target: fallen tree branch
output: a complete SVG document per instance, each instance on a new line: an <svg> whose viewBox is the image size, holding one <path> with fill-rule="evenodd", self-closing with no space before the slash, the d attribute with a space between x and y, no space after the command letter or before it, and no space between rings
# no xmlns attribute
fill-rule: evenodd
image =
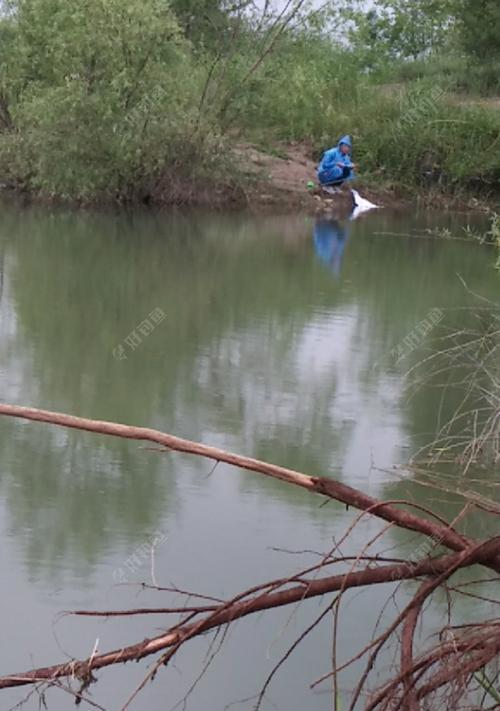
<svg viewBox="0 0 500 711"><path fill-rule="evenodd" d="M170 450L196 455L218 462L222 462L280 480L356 508L403 528L421 533L453 551L462 551L474 546L479 542L464 537L447 524L439 524L414 514L393 504L376 499L354 488L333 479L312 476L273 464L174 436L157 430L73 416L61 413L0 403L0 415L22 418L95 433L142 441L155 442ZM500 574L500 556L497 554L486 564ZM419 510L426 510L409 502L401 501L406 506L412 505Z"/></svg>
<svg viewBox="0 0 500 711"><path fill-rule="evenodd" d="M417 676L421 678L429 672L428 680L415 690L415 698L420 701L447 684L459 682L459 691L462 695L467 683L467 677L471 677L477 671L483 668L495 658L500 651L500 625L498 621L492 621L470 627L462 637L454 636L447 640L440 640L439 644L420 657L410 668L403 671L395 678L385 684L373 698L368 708L399 708L405 695L397 702L397 690L400 685L404 687L409 677ZM434 670L437 665L442 667L440 671Z"/></svg>
<svg viewBox="0 0 500 711"><path fill-rule="evenodd" d="M197 623L179 625L152 639L145 639L139 643L94 656L85 660L53 665L11 675L0 677L0 689L23 686L72 676L85 681L94 670L134 660L136 661L172 648L177 648L189 639L252 614L297 603L305 600L341 590L430 576L447 576L449 572L472 564L483 563L494 554L500 553L500 539L495 539L473 550L429 559L413 565L407 563L396 565L382 566L319 579L311 580L287 589L269 593L259 593L243 600L245 594L238 596L237 601L223 604L215 611Z"/></svg>

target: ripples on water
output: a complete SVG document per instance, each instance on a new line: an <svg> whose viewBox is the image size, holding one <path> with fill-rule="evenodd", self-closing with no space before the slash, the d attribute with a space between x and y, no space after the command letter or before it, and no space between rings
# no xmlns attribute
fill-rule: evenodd
<svg viewBox="0 0 500 711"><path fill-rule="evenodd" d="M489 251L474 244L425 238L422 230L439 225L459 231L466 221L439 215L372 214L351 225L318 225L308 218L254 218L246 216L84 214L4 207L0 221L0 399L85 416L150 426L319 475L330 475L386 499L409 498L425 503L429 493L391 470L429 440L435 427L440 392L426 386L409 396L404 376L409 367L431 349L431 337L398 364L392 351L432 309L438 307L445 312L444 328L457 323L456 307L470 302L456 274L460 273L472 289L494 298L499 287ZM131 571L128 560L154 534L165 538L155 554L157 580L223 597L294 569L312 560L272 549L327 551L352 521L355 513L255 475L206 462L173 454L158 454L133 443L5 419L0 420L0 565L3 572L0 620L4 638L9 640L0 653L2 674L90 653L98 636L102 650L150 636L167 625L163 618L91 624L65 618L53 626L55 615L63 609L123 607L159 601L129 585L116 586L120 569L130 584L150 577L150 561L143 556ZM316 600L293 613L283 610L238 623L189 705L191 709L216 709L256 693L275 662L319 610ZM332 706L328 693L310 693L307 685L330 668L331 626L325 623L300 647L268 694L279 709L324 711ZM181 698L201 667L209 638L194 643L179 657L178 668L165 671L137 702L137 709L165 709ZM342 659L358 650L388 595L385 588L346 596L340 639ZM94 697L107 708L119 708L145 670L135 666L103 673ZM157 307L167 316L134 350L126 344L128 335ZM379 528L365 521L345 549L358 550ZM50 695L50 711L68 708L68 697ZM451 518L458 502L437 501L434 507ZM404 534L392 530L385 547L404 545ZM20 698L19 694L3 694L2 709ZM114 354L121 344L127 357L118 360ZM438 602L429 615L443 615ZM355 670L341 681L347 689ZM414 233L404 238L381 233ZM35 698L25 708L38 708Z"/></svg>

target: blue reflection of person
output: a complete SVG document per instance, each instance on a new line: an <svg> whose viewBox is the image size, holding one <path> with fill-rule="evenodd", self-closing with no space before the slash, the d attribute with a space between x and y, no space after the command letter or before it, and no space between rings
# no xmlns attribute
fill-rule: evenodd
<svg viewBox="0 0 500 711"><path fill-rule="evenodd" d="M324 217L320 217L315 222L313 235L316 253L320 260L328 266L337 278L340 274L343 255L348 236L348 228L340 224L336 219Z"/></svg>

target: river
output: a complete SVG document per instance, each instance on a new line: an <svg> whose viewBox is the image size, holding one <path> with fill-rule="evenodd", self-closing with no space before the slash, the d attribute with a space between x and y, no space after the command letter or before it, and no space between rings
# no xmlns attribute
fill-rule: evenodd
<svg viewBox="0 0 500 711"><path fill-rule="evenodd" d="M432 350L432 340L444 329L460 325L460 309L476 304L475 291L489 298L499 297L493 250L465 237L465 225L485 229L483 218L424 212L373 212L354 222L324 223L305 216L254 216L242 214L86 212L2 204L0 219L0 401L154 428L317 475L331 476L383 499L412 499L451 519L459 503L415 484L409 471L396 468L432 439L436 421L454 406L427 382L409 394L407 370ZM158 452L136 443L0 417L0 465L1 675L91 654L97 641L102 651L150 637L169 626L165 616L99 621L57 616L63 610L121 608L164 604L162 593L142 591L139 582L146 581L225 598L260 582L290 574L318 559L305 550L326 552L355 519L355 512L253 474L184 455ZM317 599L294 609L272 611L234 625L208 670L189 696L187 709L198 711L253 708L251 700L279 659L326 603ZM308 685L331 668L332 622L329 617L304 641L273 680L262 709L325 711L333 707L328 683L311 692ZM200 673L213 638L205 636L185 647L175 662L138 696L131 709L167 711L180 702ZM392 588L386 585L344 596L337 653L345 660L367 643ZM144 675L147 666L135 664L100 672L90 697L108 710L118 711ZM381 527L374 521L362 521L342 548L346 555L360 550ZM399 553L419 540L391 529L381 549ZM439 314L430 333L415 338L409 353L400 347L423 319ZM68 710L74 701L61 690L50 690L46 699L50 711ZM29 692L25 690L0 692L0 709L9 709ZM341 699L348 699L360 665L341 676ZM461 600L456 611L459 619L469 619L478 612L474 601ZM446 601L435 599L427 614L430 626L444 614ZM373 680L383 678L392 659L386 657ZM23 708L37 710L40 700L35 693ZM498 482L498 471L483 470L483 479ZM471 520L468 530L478 533L479 521ZM149 547L156 540L152 565ZM382 614L394 616L394 604Z"/></svg>

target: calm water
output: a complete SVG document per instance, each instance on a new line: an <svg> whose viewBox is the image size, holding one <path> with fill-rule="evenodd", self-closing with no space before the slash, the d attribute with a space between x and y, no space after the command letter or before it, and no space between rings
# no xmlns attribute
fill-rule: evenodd
<svg viewBox="0 0 500 711"><path fill-rule="evenodd" d="M492 268L493 253L473 243L432 239L424 230L447 226L459 237L468 219L435 215L373 213L352 224L326 225L305 217L87 214L3 206L0 213L0 400L156 428L319 475L329 475L385 499L409 498L428 505L430 492L392 470L432 437L438 408L452 408L435 388L424 386L410 397L403 376L411 363L428 353L428 341L398 364L393 351L433 308L443 310L442 329L460 323L460 310L474 299L458 279L459 273L471 289L493 298L498 295L499 278ZM160 593L143 593L132 583L151 580L151 564L143 550L154 535L161 538L154 557L157 583L222 597L309 565L316 558L283 551L327 551L354 520L354 512L243 471L188 457L155 452L133 443L0 418L0 515L1 625L0 674L90 654L98 637L101 651L152 636L169 625L164 617L98 622L56 618L63 609L103 609L166 604ZM189 710L216 711L257 693L271 669L326 602L315 600L292 610L275 611L234 625L208 672L190 695ZM330 669L332 624L329 618L298 649L272 684L263 709L327 711L333 705L327 684L312 693L308 685ZM196 680L212 640L209 636L191 643L131 707L143 711L171 710ZM366 642L391 589L387 586L345 596L339 640L339 658L346 659ZM92 697L107 709L118 710L144 675L146 664L101 672ZM364 522L343 549L347 553L359 550L380 528L375 522ZM134 339L133 330L155 310L166 315L151 334ZM415 545L399 531L390 531L377 551ZM55 690L46 697L50 711L72 708L70 697ZM451 518L459 505L441 497L430 505ZM21 699L25 692L1 692L0 708L5 710ZM429 624L443 616L447 604L436 599L428 613ZM456 613L469 618L478 612L475 602L462 601ZM340 679L346 698L359 666ZM479 534L480 522L470 519L469 532ZM35 696L23 708L39 708ZM249 701L230 708L251 709ZM483 472L491 481L499 472Z"/></svg>

